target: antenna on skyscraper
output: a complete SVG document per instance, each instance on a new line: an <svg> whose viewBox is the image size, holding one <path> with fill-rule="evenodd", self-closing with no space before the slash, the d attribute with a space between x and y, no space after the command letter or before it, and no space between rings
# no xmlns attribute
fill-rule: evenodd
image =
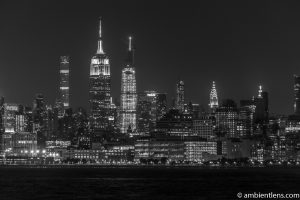
<svg viewBox="0 0 300 200"><path fill-rule="evenodd" d="M134 63L134 48L132 44L132 38L133 40L132 36L129 36L128 38L129 42L128 47L128 64L129 64L133 65Z"/></svg>
<svg viewBox="0 0 300 200"><path fill-rule="evenodd" d="M102 45L102 17L100 17L99 20L99 36L98 43L97 54L104 54L104 53Z"/></svg>

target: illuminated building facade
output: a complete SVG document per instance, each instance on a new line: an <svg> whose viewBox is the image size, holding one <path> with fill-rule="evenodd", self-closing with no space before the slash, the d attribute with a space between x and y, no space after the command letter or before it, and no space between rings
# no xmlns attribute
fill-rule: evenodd
<svg viewBox="0 0 300 200"><path fill-rule="evenodd" d="M176 88L176 93L175 108L179 110L181 112L185 111L184 110L185 92L184 94L184 81L181 80L177 83Z"/></svg>
<svg viewBox="0 0 300 200"><path fill-rule="evenodd" d="M214 112L217 107L218 109L219 104L218 103L218 98L216 86L215 81L213 81L212 87L210 93L210 101L209 106L212 112Z"/></svg>
<svg viewBox="0 0 300 200"><path fill-rule="evenodd" d="M58 108L58 113L59 117L62 117L64 113L65 110L69 108L70 105L69 100L69 76L70 72L69 65L69 57L67 56L61 56L60 59L60 89L59 87L60 95L59 100L60 104Z"/></svg>
<svg viewBox="0 0 300 200"><path fill-rule="evenodd" d="M98 46L96 54L92 57L91 62L90 68L89 83L89 93L90 115L90 124L94 131L99 130L107 130L109 127L109 116L111 104L111 79L109 58L108 57L103 50L102 43L102 38L101 21L100 19L99 33Z"/></svg>
<svg viewBox="0 0 300 200"><path fill-rule="evenodd" d="M4 131L3 123L4 109L4 97L0 97L0 136Z"/></svg>
<svg viewBox="0 0 300 200"><path fill-rule="evenodd" d="M25 116L22 114L17 114L16 117L16 132L24 132L25 130L25 123L26 125L25 120Z"/></svg>
<svg viewBox="0 0 300 200"><path fill-rule="evenodd" d="M238 111L238 116L237 129L237 133L238 137L243 137L250 136L253 132L253 113L249 107L243 106L245 107L240 107Z"/></svg>
<svg viewBox="0 0 300 200"><path fill-rule="evenodd" d="M156 129L158 132L162 132L167 134L171 136L189 136L193 134L193 123L192 114L187 113L183 113L176 109L175 110L171 109L173 110L169 110L169 111L164 117L157 121L156 125Z"/></svg>
<svg viewBox="0 0 300 200"><path fill-rule="evenodd" d="M27 152L33 154L37 149L37 136L35 133L23 132L19 132L12 135L12 148L14 153L17 154L23 153Z"/></svg>
<svg viewBox="0 0 300 200"><path fill-rule="evenodd" d="M139 162L142 159L150 159L155 160L158 162L163 162L163 160L174 161L183 161L185 157L184 152L185 154L185 147L184 143L181 139L180 137L175 137L171 138L167 137L163 138L159 137L158 138L152 137L146 137L138 139L135 143L135 161Z"/></svg>
<svg viewBox="0 0 300 200"><path fill-rule="evenodd" d="M185 146L185 159L186 161L197 162L205 161L207 157L208 158L217 157L217 142L213 141L186 141L184 142Z"/></svg>
<svg viewBox="0 0 300 200"><path fill-rule="evenodd" d="M138 131L142 133L148 133L156 127L156 124L157 120L161 119L166 113L166 94L158 93L154 91L146 91L138 94L137 113L137 117Z"/></svg>
<svg viewBox="0 0 300 200"><path fill-rule="evenodd" d="M204 116L199 119L193 120L193 134L202 138L208 139L212 139L214 136L214 131L213 133L214 128L214 124L215 122L214 117L208 116Z"/></svg>
<svg viewBox="0 0 300 200"><path fill-rule="evenodd" d="M20 107L16 104L9 103L5 103L4 106L4 114L3 118L4 132L7 133L15 133L16 129L16 113L18 112L19 108Z"/></svg>
<svg viewBox="0 0 300 200"><path fill-rule="evenodd" d="M156 94L157 100L156 98L157 108L157 116L156 114L157 120L160 120L167 112L167 97L166 93L158 93Z"/></svg>
<svg viewBox="0 0 300 200"><path fill-rule="evenodd" d="M224 133L226 137L230 138L234 138L238 137L237 132L238 112L237 106L235 102L234 101L230 99L227 99L223 101L222 105L218 108L217 108L215 113L216 123L216 131Z"/></svg>
<svg viewBox="0 0 300 200"><path fill-rule="evenodd" d="M294 114L299 115L300 115L300 76L296 75L294 75Z"/></svg>
<svg viewBox="0 0 300 200"><path fill-rule="evenodd" d="M135 72L134 61L134 50L132 49L131 42L132 37L129 37L129 41L128 58L126 66L123 68L121 78L121 95L120 108L121 106L120 113L120 127L121 133L135 132L136 128L137 120L136 113L137 103L136 82Z"/></svg>

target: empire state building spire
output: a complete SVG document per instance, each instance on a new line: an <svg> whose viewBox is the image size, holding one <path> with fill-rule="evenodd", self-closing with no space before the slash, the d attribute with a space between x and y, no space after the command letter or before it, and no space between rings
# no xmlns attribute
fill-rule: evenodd
<svg viewBox="0 0 300 200"><path fill-rule="evenodd" d="M100 17L99 24L99 36L98 43L97 54L104 54L103 48L102 45L102 30L101 23L102 19Z"/></svg>

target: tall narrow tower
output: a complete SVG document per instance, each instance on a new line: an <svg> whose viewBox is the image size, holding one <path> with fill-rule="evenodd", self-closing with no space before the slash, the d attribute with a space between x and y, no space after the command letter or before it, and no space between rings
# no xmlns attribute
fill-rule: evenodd
<svg viewBox="0 0 300 200"><path fill-rule="evenodd" d="M108 56L104 52L102 44L102 35L101 18L100 20L99 27L99 31L98 46L96 54L92 57L91 62L90 68L89 83L89 93L90 115L90 123L92 128L96 131L100 131L107 130L109 127L110 105L111 91L111 84L110 65Z"/></svg>
<svg viewBox="0 0 300 200"><path fill-rule="evenodd" d="M210 93L210 101L209 106L211 110L212 111L214 112L217 107L218 109L219 104L218 103L218 98L217 91L215 83L215 81L213 81L212 86Z"/></svg>
<svg viewBox="0 0 300 200"><path fill-rule="evenodd" d="M58 108L59 116L63 116L65 110L69 108L70 104L69 103L69 73L69 57L67 56L61 56L60 59L60 86L59 91L60 91L59 95L59 99L60 105L58 105Z"/></svg>
<svg viewBox="0 0 300 200"><path fill-rule="evenodd" d="M299 115L300 115L300 76L296 75L294 75L294 114Z"/></svg>
<svg viewBox="0 0 300 200"><path fill-rule="evenodd" d="M268 92L264 91L263 90L261 84L259 87L258 94L257 98L254 99L255 106L255 110L254 117L255 123L262 124L268 121L269 112L268 103Z"/></svg>
<svg viewBox="0 0 300 200"><path fill-rule="evenodd" d="M181 80L177 83L176 88L176 95L175 108L182 112L184 111L184 81Z"/></svg>
<svg viewBox="0 0 300 200"><path fill-rule="evenodd" d="M128 56L125 67L123 68L121 78L121 98L120 123L120 127L121 133L126 133L137 130L136 129L136 111L137 103L136 82L135 72L134 61L134 51L132 47L132 37L129 37L129 41Z"/></svg>

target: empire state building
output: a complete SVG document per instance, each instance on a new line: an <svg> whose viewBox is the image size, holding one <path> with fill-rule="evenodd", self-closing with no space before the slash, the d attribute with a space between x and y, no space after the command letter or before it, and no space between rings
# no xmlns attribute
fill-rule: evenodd
<svg viewBox="0 0 300 200"><path fill-rule="evenodd" d="M109 124L110 113L111 97L111 79L109 58L108 57L103 50L102 41L101 18L100 20L99 27L99 31L98 46L96 54L92 57L90 66L89 83L89 94L90 116L90 124L94 131L108 130Z"/></svg>

